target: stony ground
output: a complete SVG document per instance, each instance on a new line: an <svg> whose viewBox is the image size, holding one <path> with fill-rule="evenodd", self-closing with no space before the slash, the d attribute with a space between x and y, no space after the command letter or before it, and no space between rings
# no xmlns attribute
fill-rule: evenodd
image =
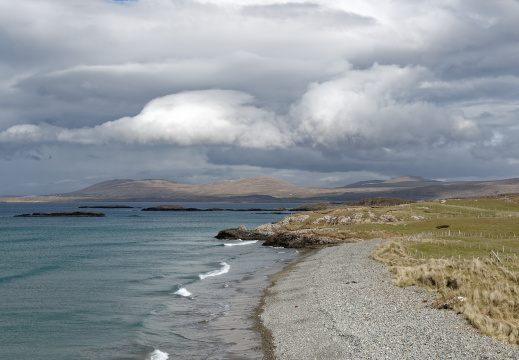
<svg viewBox="0 0 519 360"><path fill-rule="evenodd" d="M275 356L278 360L289 359L496 359L519 359L519 348L498 342L475 331L462 316L452 311L438 310L432 307L434 297L422 288L400 288L391 284L391 275L384 266L368 258L379 240L369 242L346 244L321 250L285 271L268 291L261 316L263 323L272 333Z"/></svg>

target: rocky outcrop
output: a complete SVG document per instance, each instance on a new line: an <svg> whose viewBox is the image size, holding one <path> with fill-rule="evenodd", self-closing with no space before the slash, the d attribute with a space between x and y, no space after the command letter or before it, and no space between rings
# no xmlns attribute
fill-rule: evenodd
<svg viewBox="0 0 519 360"><path fill-rule="evenodd" d="M320 217L313 221L313 224L318 225L324 224L332 226L339 225L348 225L362 223L395 223L402 220L390 214L383 214L378 217L370 211L365 214L360 212L352 214L348 216L333 216L327 215ZM422 220L426 218L422 217L416 217L416 216L411 219L418 220Z"/></svg>
<svg viewBox="0 0 519 360"><path fill-rule="evenodd" d="M367 214L359 213L355 213L349 216L332 216L326 215L313 221L309 214L296 214L289 216L278 222L261 225L253 229L247 229L243 226L236 228L224 230L220 231L216 237L219 239L234 240L238 239L247 240L264 240L263 246L271 246L289 248L312 248L335 245L345 241L336 237L337 228L316 227L313 225L348 225L363 221L370 221L375 215L370 212Z"/></svg>
<svg viewBox="0 0 519 360"><path fill-rule="evenodd" d="M324 236L311 233L304 233L293 231L283 232L273 236L263 243L264 246L270 246L290 248L313 248L317 247L335 245L338 241L335 239L331 239Z"/></svg>
<svg viewBox="0 0 519 360"><path fill-rule="evenodd" d="M305 222L305 221L309 219L309 215L303 214L299 215L293 215L286 217L278 223L281 225L297 224L301 224Z"/></svg>
<svg viewBox="0 0 519 360"><path fill-rule="evenodd" d="M254 229L247 229L243 226L236 228L228 229L220 231L215 237L224 240L259 240L264 241L263 245L288 248L311 248L334 245L338 242L337 239L332 239L322 235L314 234L311 230L307 229L292 231L284 231L282 227L279 223L272 223L259 226ZM327 229L321 229L322 232Z"/></svg>
<svg viewBox="0 0 519 360"><path fill-rule="evenodd" d="M234 228L230 229L222 230L214 237L222 240L235 240L239 239L244 240L268 240L272 235L272 233L264 231L259 231L255 229L248 229L243 226L239 226L238 228Z"/></svg>
<svg viewBox="0 0 519 360"><path fill-rule="evenodd" d="M237 239L248 240L268 240L272 237L284 231L284 225L302 223L308 219L309 215L291 215L276 223L270 223L258 226L254 229L248 229L243 226L236 228L228 229L220 231L216 236L217 239L222 239L233 240Z"/></svg>
<svg viewBox="0 0 519 360"><path fill-rule="evenodd" d="M337 239L332 239L328 237L314 233L312 229L306 228L290 231L286 228L294 226L298 227L304 225L311 217L307 214L296 214L286 217L278 222L261 225L253 229L246 229L243 225L237 228L221 230L215 238L219 239L234 240L238 239L245 240L264 240L263 246L272 246L290 248L308 248L332 245L338 243ZM319 228L320 233L329 230L335 231L335 229L329 229Z"/></svg>

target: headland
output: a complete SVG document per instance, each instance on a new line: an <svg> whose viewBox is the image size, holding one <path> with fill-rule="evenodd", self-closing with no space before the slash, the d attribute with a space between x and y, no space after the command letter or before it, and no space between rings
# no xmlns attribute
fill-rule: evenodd
<svg viewBox="0 0 519 360"><path fill-rule="evenodd" d="M518 359L519 321L514 306L519 285L518 234L519 194L470 199L451 199L428 202L342 207L331 208L292 215L277 223L264 225L254 229L237 228L233 230L257 232L266 238L265 245L301 248L316 248L321 250L273 277L273 284L265 293L258 317L264 327L259 327L264 337L264 355L270 359L311 359L315 358L348 359L405 358L422 359Z"/></svg>

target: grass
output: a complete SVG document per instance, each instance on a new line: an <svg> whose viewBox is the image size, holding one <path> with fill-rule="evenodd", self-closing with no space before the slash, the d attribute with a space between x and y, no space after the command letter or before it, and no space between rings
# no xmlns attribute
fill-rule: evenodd
<svg viewBox="0 0 519 360"><path fill-rule="evenodd" d="M400 286L416 285L434 289L438 292L437 307L460 311L477 329L486 334L514 344L519 344L519 193L473 199L456 199L385 206L350 206L302 213L308 216L292 222L286 221L285 230L296 230L307 229L317 234L342 242L360 241L364 239L384 238L389 240L380 245L371 257L389 266L394 275L393 284Z"/></svg>
<svg viewBox="0 0 519 360"><path fill-rule="evenodd" d="M418 285L435 289L438 293L438 299L436 304L439 308L454 309L462 313L469 321L473 325L483 333L514 344L519 344L519 319L518 315L519 303L519 257L510 255L506 260L506 267L494 257L487 256L480 259L460 259L448 260L432 258L426 259L409 255L402 241L391 240L381 244L371 257L388 265L395 276L392 283L399 286L407 286ZM505 260L502 255L500 259Z"/></svg>

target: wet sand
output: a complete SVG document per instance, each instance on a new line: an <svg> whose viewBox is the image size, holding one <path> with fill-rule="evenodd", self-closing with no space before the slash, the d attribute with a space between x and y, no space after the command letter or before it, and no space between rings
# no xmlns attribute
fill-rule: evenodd
<svg viewBox="0 0 519 360"><path fill-rule="evenodd" d="M254 273L246 277L236 285L236 292L239 294L234 299L231 306L231 310L224 316L219 317L210 325L216 335L217 343L227 344L223 360L242 360L246 359L255 360L265 359L264 352L265 346L269 347L269 342L265 343L264 328L258 318L259 312L262 304L264 292L271 282L271 277L275 277L282 273L283 269L305 257L307 252L303 252L290 259L276 263L268 267Z"/></svg>

